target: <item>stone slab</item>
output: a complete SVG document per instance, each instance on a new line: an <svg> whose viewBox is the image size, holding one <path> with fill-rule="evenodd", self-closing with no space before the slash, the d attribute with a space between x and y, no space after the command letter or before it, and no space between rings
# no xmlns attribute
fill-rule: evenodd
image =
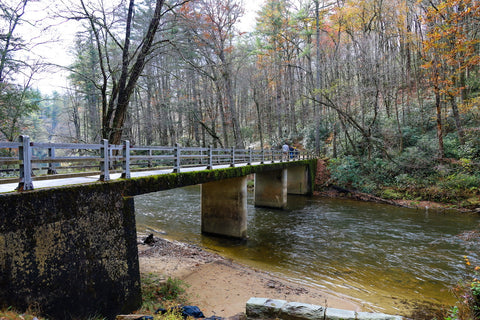
<svg viewBox="0 0 480 320"><path fill-rule="evenodd" d="M288 302L284 300L279 300L264 298L260 298L252 297L247 301L246 308L246 312L247 318L255 318L259 319L272 318L276 318L280 313L281 308Z"/></svg>
<svg viewBox="0 0 480 320"><path fill-rule="evenodd" d="M247 319L271 319L294 320L311 320L315 319L334 320L402 320L404 317L380 313L364 312L358 312L347 310L332 308L325 308L321 306L310 304L295 302L288 302L284 300L278 300L265 298L251 297L246 304L246 311Z"/></svg>
<svg viewBox="0 0 480 320"><path fill-rule="evenodd" d="M284 304L281 310L279 318L283 319L288 320L300 320L305 319L310 320L319 319L323 319L325 312L323 307L321 306L310 304L295 302L291 302Z"/></svg>

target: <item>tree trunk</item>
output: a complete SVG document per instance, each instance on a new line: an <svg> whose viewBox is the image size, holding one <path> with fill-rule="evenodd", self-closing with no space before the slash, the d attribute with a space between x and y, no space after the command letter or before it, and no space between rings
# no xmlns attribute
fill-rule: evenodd
<svg viewBox="0 0 480 320"><path fill-rule="evenodd" d="M225 107L223 102L224 100L222 96L221 89L218 83L216 83L216 87L217 93L216 91L217 97L217 102L218 108L220 112L222 122L222 126L223 144L228 147L229 146L228 131L227 129L228 125L226 116Z"/></svg>
<svg viewBox="0 0 480 320"><path fill-rule="evenodd" d="M449 96L449 99L451 106L456 126L459 142L462 146L465 143L463 127L461 123L461 121L459 113L457 104L454 96Z"/></svg>
<svg viewBox="0 0 480 320"><path fill-rule="evenodd" d="M243 141L241 135L240 127L236 112L233 92L232 83L230 72L226 70L224 74L225 88L226 93L227 97L228 108L232 124L233 130L234 139L235 147L240 149L244 149Z"/></svg>
<svg viewBox="0 0 480 320"><path fill-rule="evenodd" d="M259 134L260 142L261 149L263 150L264 144L263 131L262 120L262 116L260 108L260 105L258 97L258 93L257 88L253 88L254 92L253 96L257 114L257 125Z"/></svg>
<svg viewBox="0 0 480 320"><path fill-rule="evenodd" d="M321 85L321 78L320 61L321 57L320 52L320 33L319 0L315 0L315 17L316 47L316 89L320 91ZM314 115L315 137L315 148L316 154L320 154L320 103L316 103L320 101L320 97L317 93L314 103Z"/></svg>
<svg viewBox="0 0 480 320"><path fill-rule="evenodd" d="M125 44L123 48L122 73L119 81L116 107L114 112L112 125L109 131L109 141L113 144L120 144L123 132L123 128L130 99L139 78L145 66L146 60L151 51L154 38L158 28L161 16L161 11L163 6L164 0L157 0L154 13L134 64L129 71L129 64L130 60L129 55L130 29L133 17L133 6L134 0L130 0L130 3L125 38ZM115 95L109 99L115 100Z"/></svg>
<svg viewBox="0 0 480 320"><path fill-rule="evenodd" d="M443 135L442 117L441 106L441 99L440 94L438 90L435 90L435 94L436 116L437 127L438 149L438 155L440 159L443 159L445 156L444 150Z"/></svg>

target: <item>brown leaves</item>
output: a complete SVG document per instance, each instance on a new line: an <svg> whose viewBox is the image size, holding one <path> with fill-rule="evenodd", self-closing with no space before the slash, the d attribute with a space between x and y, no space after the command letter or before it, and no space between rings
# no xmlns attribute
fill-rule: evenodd
<svg viewBox="0 0 480 320"><path fill-rule="evenodd" d="M426 38L423 42L424 48L423 54L425 62L421 67L431 71L430 75L430 79L442 94L452 97L459 96L465 87L462 83L461 79L469 69L476 66L480 61L480 56L477 48L479 41L476 33L476 29L480 16L480 2L473 0L448 0L440 2L437 6L426 7L426 13L423 19L428 28Z"/></svg>

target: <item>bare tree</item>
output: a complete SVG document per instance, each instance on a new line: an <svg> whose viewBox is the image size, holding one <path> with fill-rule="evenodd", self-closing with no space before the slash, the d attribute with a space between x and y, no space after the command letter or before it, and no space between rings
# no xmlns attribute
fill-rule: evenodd
<svg viewBox="0 0 480 320"><path fill-rule="evenodd" d="M41 99L39 93L31 89L32 81L33 77L39 68L39 64L35 63L30 64L17 55L21 52L27 52L27 48L23 40L17 33L17 29L21 23L25 22L23 18L29 0L23 0L9 3L0 2L0 131L8 141L13 141L18 135L22 126L22 118L38 109L38 105Z"/></svg>
<svg viewBox="0 0 480 320"><path fill-rule="evenodd" d="M125 9L121 6L115 7L108 10L104 7L96 8L85 0L80 0L81 6L75 10L71 10L70 15L71 19L85 20L88 24L88 29L92 31L98 58L98 63L101 76L101 80L95 84L100 93L101 99L102 129L102 136L112 143L120 143L124 129L129 103L147 62L159 47L158 33L161 20L165 13L185 2L179 2L164 8L164 0L155 0L153 7L149 7L150 2L146 2L147 11L151 11L151 15L142 32L134 28L142 25L136 23L134 14L136 6L135 0L129 0ZM123 34L123 40L119 34L119 28Z"/></svg>
<svg viewBox="0 0 480 320"><path fill-rule="evenodd" d="M202 0L190 3L189 10L184 12L182 24L187 28L186 34L191 40L185 45L197 53L197 57L202 57L196 59L191 56L183 55L189 63L196 71L209 78L214 83L217 90L217 97L223 125L223 142L228 145L228 128L233 134L235 147L244 148L244 143L241 134L239 118L235 103L234 73L233 38L235 31L234 27L243 12L238 3L234 0L223 1L217 0ZM208 127L203 123L203 127Z"/></svg>

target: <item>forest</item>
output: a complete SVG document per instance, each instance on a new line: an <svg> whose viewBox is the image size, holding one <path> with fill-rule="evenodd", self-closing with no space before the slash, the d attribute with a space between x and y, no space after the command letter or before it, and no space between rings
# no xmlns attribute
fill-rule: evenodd
<svg viewBox="0 0 480 320"><path fill-rule="evenodd" d="M34 0L1 0L0 8L0 140L15 141L20 134L28 134L34 142L97 142L104 137L116 145L126 138L134 145L233 146L239 148L279 148L285 143L313 152L329 160L329 168L334 184L387 198L445 202L458 207L473 209L480 208L480 77L480 0L264 0L252 31L242 31L238 27L246 6L241 0L120 0L116 1L84 0L56 1L48 11L61 22L74 21L79 25L72 51L75 61L64 68L68 73L69 86L62 92L44 93L34 87L35 74L42 66L42 61L31 62L21 58L36 44L25 42L18 28L25 24L37 25L25 18Z"/></svg>

